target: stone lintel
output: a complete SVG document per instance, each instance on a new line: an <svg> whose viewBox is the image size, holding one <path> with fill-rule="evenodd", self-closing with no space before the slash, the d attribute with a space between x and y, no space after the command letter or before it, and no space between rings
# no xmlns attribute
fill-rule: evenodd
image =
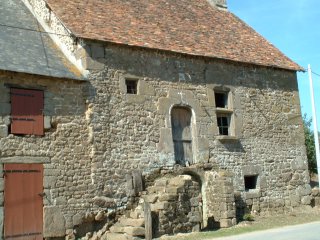
<svg viewBox="0 0 320 240"><path fill-rule="evenodd" d="M10 157L0 158L0 163L25 163L23 164L32 163L50 163L50 158L48 157L43 157L21 156L13 156L15 157Z"/></svg>

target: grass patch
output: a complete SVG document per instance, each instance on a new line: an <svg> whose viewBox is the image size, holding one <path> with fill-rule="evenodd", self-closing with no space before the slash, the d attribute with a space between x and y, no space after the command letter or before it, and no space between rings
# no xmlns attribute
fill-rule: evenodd
<svg viewBox="0 0 320 240"><path fill-rule="evenodd" d="M246 233L264 230L281 227L285 226L294 225L312 222L316 221L320 221L320 213L319 209L313 209L310 211L305 212L287 215L275 215L268 217L255 217L255 220L250 222L243 222L233 227L225 229L221 229L214 231L202 232L198 233L180 234L173 236L164 236L160 239L166 240L166 239L170 240L174 239L185 240L197 240L212 239L220 237L224 237Z"/></svg>

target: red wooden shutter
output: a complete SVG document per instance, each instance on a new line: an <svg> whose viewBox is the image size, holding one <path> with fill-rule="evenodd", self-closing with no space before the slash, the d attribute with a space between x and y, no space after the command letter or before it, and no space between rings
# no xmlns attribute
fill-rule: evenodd
<svg viewBox="0 0 320 240"><path fill-rule="evenodd" d="M12 119L11 128L11 133L16 134L26 134L43 135L44 133L43 109L44 103L43 91L35 90L19 89L11 88L11 121Z"/></svg>

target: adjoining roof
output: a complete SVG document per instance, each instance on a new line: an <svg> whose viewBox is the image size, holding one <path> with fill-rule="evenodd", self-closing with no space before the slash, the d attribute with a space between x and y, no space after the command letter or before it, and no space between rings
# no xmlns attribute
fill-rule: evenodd
<svg viewBox="0 0 320 240"><path fill-rule="evenodd" d="M53 77L83 80L83 78L78 70L67 60L63 54L54 43L48 34L38 32L43 31L35 18L21 0L0 0L0 70L4 70L34 74Z"/></svg>
<svg viewBox="0 0 320 240"><path fill-rule="evenodd" d="M81 38L91 39L142 47L176 52L193 55L203 56L253 64L299 71L301 67L288 58L275 47L232 13L214 8L205 0L92 0L88 1L78 0L46 0L52 10L75 35Z"/></svg>

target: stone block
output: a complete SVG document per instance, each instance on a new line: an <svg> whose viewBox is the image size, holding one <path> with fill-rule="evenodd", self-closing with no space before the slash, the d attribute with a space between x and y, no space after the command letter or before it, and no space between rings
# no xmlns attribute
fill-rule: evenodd
<svg viewBox="0 0 320 240"><path fill-rule="evenodd" d="M129 239L126 235L118 233L107 233L107 238L105 239L110 240L129 240Z"/></svg>
<svg viewBox="0 0 320 240"><path fill-rule="evenodd" d="M127 103L140 104L144 104L144 103L146 100L146 96L137 94L128 94L125 96L126 98Z"/></svg>
<svg viewBox="0 0 320 240"><path fill-rule="evenodd" d="M104 58L105 54L104 51L104 47L101 47L103 46L97 44L93 44L92 46L91 44L91 54L92 58Z"/></svg>
<svg viewBox="0 0 320 240"><path fill-rule="evenodd" d="M97 196L93 198L93 203L97 206L101 207L102 208L110 208L115 206L115 202L114 199L102 196Z"/></svg>
<svg viewBox="0 0 320 240"><path fill-rule="evenodd" d="M155 95L155 91L153 86L149 84L145 81L144 80L140 80L139 82L138 89L138 93L142 95L150 96L154 96Z"/></svg>
<svg viewBox="0 0 320 240"><path fill-rule="evenodd" d="M193 223L197 222L201 222L202 220L199 214L195 215L193 215L189 217L189 222Z"/></svg>
<svg viewBox="0 0 320 240"><path fill-rule="evenodd" d="M64 196L60 196L56 198L55 201L55 205L63 205L67 204L67 201L65 197Z"/></svg>
<svg viewBox="0 0 320 240"><path fill-rule="evenodd" d="M312 189L312 196L317 197L315 196L319 196L319 192L320 194L319 189L320 188L316 187Z"/></svg>
<svg viewBox="0 0 320 240"><path fill-rule="evenodd" d="M45 129L47 130L51 128L51 117L49 116L44 116L44 129Z"/></svg>
<svg viewBox="0 0 320 240"><path fill-rule="evenodd" d="M164 193L165 192L165 188L164 187L160 187L152 186L153 187L149 187L147 188L149 193Z"/></svg>
<svg viewBox="0 0 320 240"><path fill-rule="evenodd" d="M65 236L66 229L65 224L65 219L59 207L54 206L50 206L48 207L44 207L44 217L43 236L45 238L57 237L61 237Z"/></svg>
<svg viewBox="0 0 320 240"><path fill-rule="evenodd" d="M258 190L252 190L245 193L245 198L248 199L252 199L260 197L260 191Z"/></svg>
<svg viewBox="0 0 320 240"><path fill-rule="evenodd" d="M164 193L166 194L161 194L159 197L159 201L173 201L177 199L177 195L175 194L170 194Z"/></svg>
<svg viewBox="0 0 320 240"><path fill-rule="evenodd" d="M3 138L8 136L8 126L6 125L0 125L0 138L2 138L3 136Z"/></svg>
<svg viewBox="0 0 320 240"><path fill-rule="evenodd" d="M163 153L170 153L174 152L174 148L172 138L172 132L171 128L160 128L160 139L158 144L157 145L158 152L159 151Z"/></svg>
<svg viewBox="0 0 320 240"><path fill-rule="evenodd" d="M320 197L315 197L314 201L315 205L316 206L320 206Z"/></svg>
<svg viewBox="0 0 320 240"><path fill-rule="evenodd" d="M169 111L171 107L175 104L175 102L168 98L164 97L160 97L158 103L158 110L160 115L169 115Z"/></svg>
<svg viewBox="0 0 320 240"><path fill-rule="evenodd" d="M158 195L156 194L151 194L144 196L145 203L146 202L151 203L155 203L158 199ZM161 194L160 197L162 196ZM162 201L161 199L160 201Z"/></svg>
<svg viewBox="0 0 320 240"><path fill-rule="evenodd" d="M8 126L11 124L11 116L4 116L3 119L3 123Z"/></svg>
<svg viewBox="0 0 320 240"><path fill-rule="evenodd" d="M144 225L144 219L139 219L125 218L121 218L119 222L121 222L119 223L125 226L139 227L143 227Z"/></svg>
<svg viewBox="0 0 320 240"><path fill-rule="evenodd" d="M299 186L297 190L297 192L299 195L306 196L311 194L312 192L311 186L308 184L304 185L306 186Z"/></svg>
<svg viewBox="0 0 320 240"><path fill-rule="evenodd" d="M20 156L13 156L15 157L0 158L1 163L48 163L50 162L50 158L46 157L38 157ZM44 169L44 175L49 175L51 174L46 174L46 169Z"/></svg>
<svg viewBox="0 0 320 240"><path fill-rule="evenodd" d="M304 161L302 158L298 158L294 160L292 160L291 164L291 168L294 170L307 170L308 166Z"/></svg>
<svg viewBox="0 0 320 240"><path fill-rule="evenodd" d="M4 206L4 192L0 192L0 206ZM0 239L1 239L1 238L0 237Z"/></svg>
<svg viewBox="0 0 320 240"><path fill-rule="evenodd" d="M124 227L125 234L126 232L128 235L135 236L144 236L145 234L145 228L141 227Z"/></svg>
<svg viewBox="0 0 320 240"><path fill-rule="evenodd" d="M55 187L56 179L56 177L54 176L45 176L44 179L44 188L51 188Z"/></svg>
<svg viewBox="0 0 320 240"><path fill-rule="evenodd" d="M193 198L191 198L190 201L191 207L195 207L199 206L199 198L197 197Z"/></svg>
<svg viewBox="0 0 320 240"><path fill-rule="evenodd" d="M294 207L299 206L300 201L300 197L296 195L292 195L289 197L291 204L291 206Z"/></svg>
<svg viewBox="0 0 320 240"><path fill-rule="evenodd" d="M137 195L138 193L143 191L144 189L142 188L144 188L143 184L142 173L140 170L135 170L135 172L134 170L132 174L133 184L134 190Z"/></svg>
<svg viewBox="0 0 320 240"><path fill-rule="evenodd" d="M301 203L304 205L310 205L311 203L311 197L309 196L304 196L303 198L302 196Z"/></svg>
<svg viewBox="0 0 320 240"><path fill-rule="evenodd" d="M72 219L73 221L73 225L81 225L79 224L83 223L83 221L85 217L85 213L83 212L79 212L75 214Z"/></svg>
<svg viewBox="0 0 320 240"><path fill-rule="evenodd" d="M110 232L115 233L124 233L124 226L117 223L118 224L116 224L111 227L110 228Z"/></svg>
<svg viewBox="0 0 320 240"><path fill-rule="evenodd" d="M160 178L162 179L157 179L154 184L155 186L159 186L163 187L167 186L168 182L168 180L166 179Z"/></svg>
<svg viewBox="0 0 320 240"><path fill-rule="evenodd" d="M155 211L167 209L169 207L169 203L167 202L158 202L154 204L149 205L151 206L151 211Z"/></svg>
<svg viewBox="0 0 320 240"><path fill-rule="evenodd" d="M80 46L75 52L75 55L76 59L80 59L88 57L92 56L91 55L91 51L90 46L86 45L87 46L82 46L84 47Z"/></svg>
<svg viewBox="0 0 320 240"><path fill-rule="evenodd" d="M136 219L140 218L140 217L142 213L143 212L133 211L131 212L130 213L130 217Z"/></svg>
<svg viewBox="0 0 320 240"><path fill-rule="evenodd" d="M11 112L11 105L8 103L1 103L0 101L0 115L9 115Z"/></svg>
<svg viewBox="0 0 320 240"><path fill-rule="evenodd" d="M228 228L233 226L232 221L232 219L220 219L220 227L223 228Z"/></svg>
<svg viewBox="0 0 320 240"><path fill-rule="evenodd" d="M197 224L192 227L192 232L200 232L201 231L200 224Z"/></svg>
<svg viewBox="0 0 320 240"><path fill-rule="evenodd" d="M0 230L1 228L0 235L0 239L4 239L3 236L3 230L2 232L4 221L4 208L2 207L0 207Z"/></svg>
<svg viewBox="0 0 320 240"><path fill-rule="evenodd" d="M89 57L86 57L81 59L82 67L87 70L103 70L105 66L105 64L104 63L93 59Z"/></svg>
<svg viewBox="0 0 320 240"><path fill-rule="evenodd" d="M165 192L168 193L173 194L177 194L179 192L179 188L177 187L169 187L165 189Z"/></svg>

